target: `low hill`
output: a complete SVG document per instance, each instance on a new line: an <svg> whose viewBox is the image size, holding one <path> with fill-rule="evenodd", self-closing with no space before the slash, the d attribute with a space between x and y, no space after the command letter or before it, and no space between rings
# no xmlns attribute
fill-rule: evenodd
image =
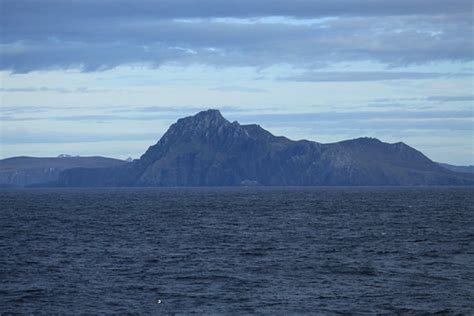
<svg viewBox="0 0 474 316"><path fill-rule="evenodd" d="M441 166L451 171L461 173L469 173L474 174L474 167L473 165L465 166L460 166L443 163L437 163Z"/></svg>
<svg viewBox="0 0 474 316"><path fill-rule="evenodd" d="M126 162L121 160L102 157L74 157L63 155L57 157L40 158L36 157L14 157L0 160L0 187L22 187L37 184L56 181L59 175L62 171L74 168L108 168L125 164Z"/></svg>

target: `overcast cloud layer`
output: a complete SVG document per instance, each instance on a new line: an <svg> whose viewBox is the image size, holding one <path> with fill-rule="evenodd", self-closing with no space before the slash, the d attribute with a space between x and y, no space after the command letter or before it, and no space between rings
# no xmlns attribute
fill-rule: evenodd
<svg viewBox="0 0 474 316"><path fill-rule="evenodd" d="M473 58L471 37L473 33L472 2L461 0L415 0L387 1L365 0L360 1L344 0L319 1L303 0L284 1L272 0L226 0L119 1L97 0L68 1L2 0L0 69L22 72L55 68L80 68L85 71L103 70L126 64L144 64L154 67L169 63L188 64L204 64L222 66L251 66L266 67L278 64L287 64L303 68L318 68L332 62L355 61L375 61L391 66L426 63L437 61L469 61Z"/></svg>
<svg viewBox="0 0 474 316"><path fill-rule="evenodd" d="M130 0L72 0L68 1L58 0L3 0L2 5L4 9L20 17L42 17L46 13L54 17L75 17L82 20L86 18L108 17L117 18L132 17L139 18L173 18L244 17L279 16L289 16L303 18L331 16L369 16L378 15L385 16L400 15L467 14L472 7L472 1L466 0L399 0L395 1L361 0L356 1L350 0L261 0L257 1L249 0L143 0L136 1Z"/></svg>

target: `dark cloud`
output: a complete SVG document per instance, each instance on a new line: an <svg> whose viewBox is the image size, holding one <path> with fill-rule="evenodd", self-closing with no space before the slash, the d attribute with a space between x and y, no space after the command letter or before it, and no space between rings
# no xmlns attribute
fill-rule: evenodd
<svg viewBox="0 0 474 316"><path fill-rule="evenodd" d="M66 68L81 68L85 71L103 70L124 64L146 64L155 68L166 63L190 64L195 63L222 66L252 66L265 67L280 63L285 63L303 67L313 67L325 62L356 61L375 61L395 65L403 65L409 63L421 63L439 60L472 60L472 53L470 47L471 40L465 28L453 30L434 37L429 33L414 32L402 29L396 33L391 31L390 21L373 21L384 25L384 31L375 31L360 25L354 19L352 27L339 25L335 22L329 24L324 29L314 25L261 24L257 25L221 22L159 22L149 26L135 25L121 31L108 24L103 32L99 29L93 34L89 31L78 30L74 36L64 32L51 37L16 41L12 43L3 44L0 68L21 72L26 72L37 69Z"/></svg>
<svg viewBox="0 0 474 316"><path fill-rule="evenodd" d="M166 63L190 64L194 63L221 66L253 66L264 67L282 63L302 67L313 67L327 63L342 61L376 61L391 65L400 65L445 60L472 61L472 1L416 0L387 1L365 0L361 1L259 0L230 0L116 1L2 0L0 18L1 40L0 49L0 69L18 72L46 69L79 68L85 71L105 70L124 64L145 64L154 68ZM326 17L332 18L316 23L290 23L286 20L266 21L217 20L212 18L259 18L273 16L287 16L306 19Z"/></svg>

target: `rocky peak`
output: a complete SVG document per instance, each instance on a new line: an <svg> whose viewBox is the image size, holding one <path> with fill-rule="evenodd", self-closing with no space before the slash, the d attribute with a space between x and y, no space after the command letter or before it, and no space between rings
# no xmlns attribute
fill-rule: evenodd
<svg viewBox="0 0 474 316"><path fill-rule="evenodd" d="M401 151L404 150L410 149L410 147L404 143L402 142L396 142L398 143L391 144L394 148Z"/></svg>
<svg viewBox="0 0 474 316"><path fill-rule="evenodd" d="M248 137L248 133L242 128L240 124L236 122L232 123L225 119L218 110L211 109L202 111L193 116L182 118L172 125L156 145L150 147L147 151L141 158L143 163L147 164L156 159L161 155L168 151L175 145L192 147L204 143L211 144L218 146L229 140L236 139L243 137Z"/></svg>
<svg viewBox="0 0 474 316"><path fill-rule="evenodd" d="M380 144L382 143L379 139L371 137L361 137L354 139L355 142L363 144Z"/></svg>
<svg viewBox="0 0 474 316"><path fill-rule="evenodd" d="M268 139L276 137L269 132L264 129L259 125L255 124L249 124L247 125L242 125L242 129L243 127L251 137L256 138L261 138Z"/></svg>
<svg viewBox="0 0 474 316"><path fill-rule="evenodd" d="M209 110L200 112L193 116L188 117L180 119L176 122L176 127L188 129L207 129L219 127L223 125L227 125L231 123L225 119L218 110L210 109Z"/></svg>
<svg viewBox="0 0 474 316"><path fill-rule="evenodd" d="M210 110L200 112L193 116L186 117L178 120L175 124L173 124L165 134L162 139L165 142L179 138L184 138L188 139L200 135L209 135L209 133L213 133L225 126L232 124L224 118L219 111L210 109Z"/></svg>
<svg viewBox="0 0 474 316"><path fill-rule="evenodd" d="M209 110L202 111L193 116L192 117L192 118L204 120L216 120L227 121L222 115L219 110L213 109L207 109Z"/></svg>

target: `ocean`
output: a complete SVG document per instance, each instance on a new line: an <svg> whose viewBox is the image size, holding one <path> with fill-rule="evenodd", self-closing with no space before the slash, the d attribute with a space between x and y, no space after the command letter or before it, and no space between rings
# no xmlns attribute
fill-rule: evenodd
<svg viewBox="0 0 474 316"><path fill-rule="evenodd" d="M324 315L353 314L462 314L474 314L474 189L470 188L366 188L198 188L44 189L0 190L0 314L91 314L114 313L141 314L318 314Z"/></svg>

